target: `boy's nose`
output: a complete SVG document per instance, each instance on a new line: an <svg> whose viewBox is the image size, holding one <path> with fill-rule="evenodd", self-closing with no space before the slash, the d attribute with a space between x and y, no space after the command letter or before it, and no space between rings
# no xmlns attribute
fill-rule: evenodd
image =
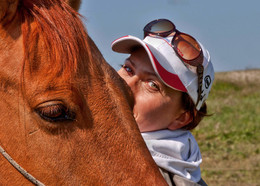
<svg viewBox="0 0 260 186"><path fill-rule="evenodd" d="M128 85L131 89L133 93L135 93L137 89L139 80L139 77L136 75L133 76L127 79L127 81L126 81Z"/></svg>

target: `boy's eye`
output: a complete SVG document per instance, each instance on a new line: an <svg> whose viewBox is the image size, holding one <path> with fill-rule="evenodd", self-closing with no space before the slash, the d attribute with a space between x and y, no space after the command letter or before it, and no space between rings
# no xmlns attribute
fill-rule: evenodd
<svg viewBox="0 0 260 186"><path fill-rule="evenodd" d="M132 69L128 66L126 65L121 66L126 70L126 72L133 74L131 73L133 73Z"/></svg>
<svg viewBox="0 0 260 186"><path fill-rule="evenodd" d="M151 88L155 90L159 90L159 86L155 83L153 81L149 81L148 84Z"/></svg>

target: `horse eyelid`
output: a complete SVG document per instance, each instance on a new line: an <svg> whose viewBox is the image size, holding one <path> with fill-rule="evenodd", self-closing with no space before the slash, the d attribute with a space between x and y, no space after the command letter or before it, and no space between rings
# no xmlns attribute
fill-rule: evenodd
<svg viewBox="0 0 260 186"><path fill-rule="evenodd" d="M35 109L35 112L43 119L50 122L56 122L71 121L75 121L76 119L76 114L68 109L68 108L61 104L53 104L55 105L50 105L39 107Z"/></svg>

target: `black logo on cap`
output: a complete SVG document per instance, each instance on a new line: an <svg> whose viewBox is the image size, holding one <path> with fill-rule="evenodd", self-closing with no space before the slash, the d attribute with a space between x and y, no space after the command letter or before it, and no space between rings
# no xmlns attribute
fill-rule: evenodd
<svg viewBox="0 0 260 186"><path fill-rule="evenodd" d="M212 81L211 82L211 77L208 75L204 78L205 88L208 89Z"/></svg>

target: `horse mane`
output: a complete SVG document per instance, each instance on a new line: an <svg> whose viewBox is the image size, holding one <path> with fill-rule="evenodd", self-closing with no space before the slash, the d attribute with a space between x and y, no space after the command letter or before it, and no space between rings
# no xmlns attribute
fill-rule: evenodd
<svg viewBox="0 0 260 186"><path fill-rule="evenodd" d="M37 60L32 59L36 57L32 55L40 47L38 42L40 36L44 42L43 46L51 62L49 70L50 69L55 72L61 72L69 74L73 71L75 72L79 69L81 70L87 65L79 64L79 61L92 61L91 56L90 48L87 41L88 36L84 27L80 19L80 15L62 0L21 0L18 9L22 19L22 28L24 47L24 66L26 61L29 61L30 65L31 70L37 69ZM36 23L32 26L30 24L32 23Z"/></svg>

